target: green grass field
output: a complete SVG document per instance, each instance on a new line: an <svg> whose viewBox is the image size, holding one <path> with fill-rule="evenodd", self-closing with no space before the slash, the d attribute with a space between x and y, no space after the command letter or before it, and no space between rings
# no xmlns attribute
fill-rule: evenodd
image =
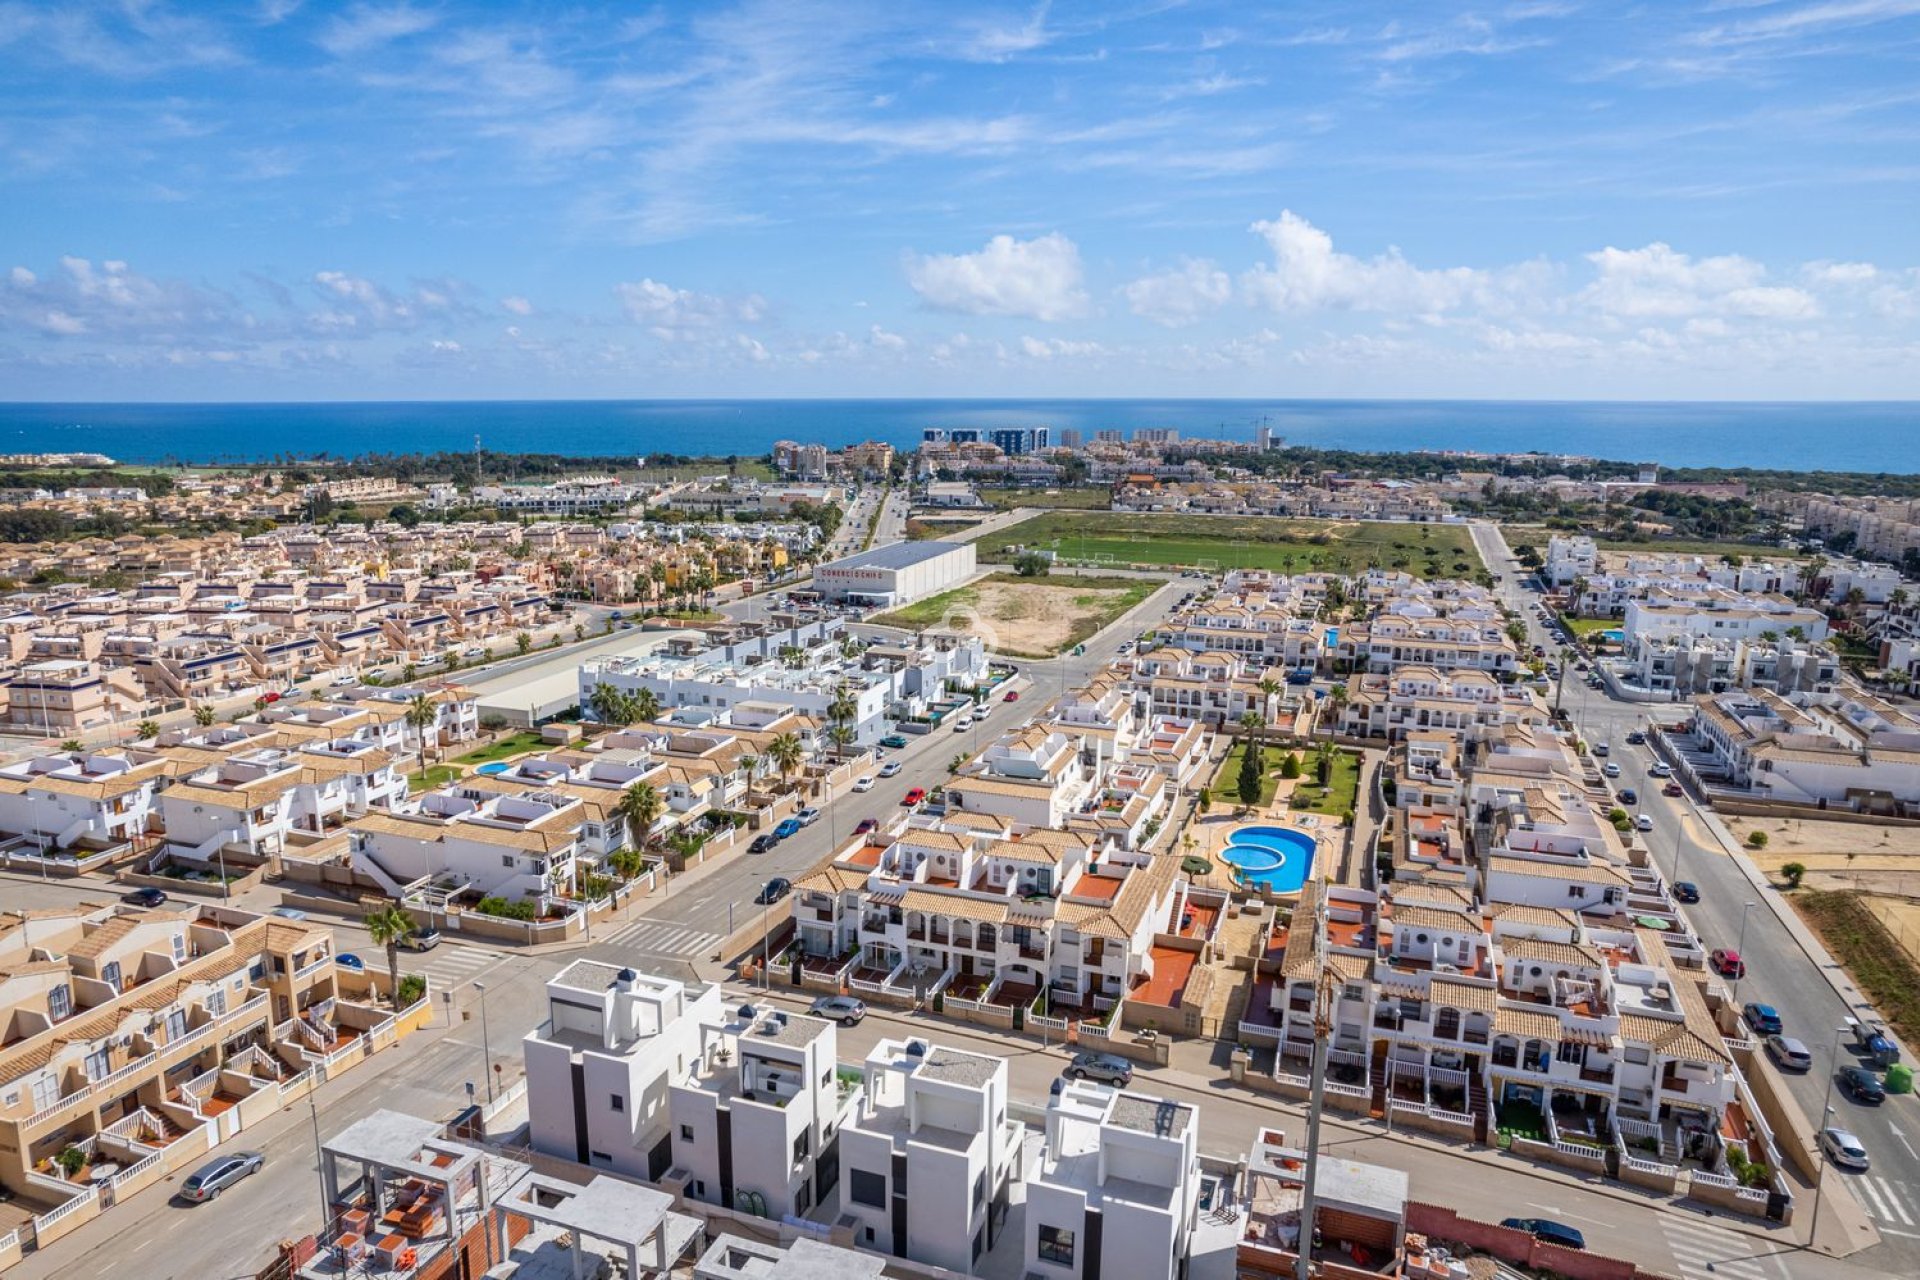
<svg viewBox="0 0 1920 1280"><path fill-rule="evenodd" d="M1088 488L1041 489L1021 488L983 488L978 491L983 501L1001 511L1020 507L1054 509L1107 510L1111 500L1111 490L1104 486Z"/></svg>
<svg viewBox="0 0 1920 1280"><path fill-rule="evenodd" d="M1359 786L1360 756L1354 752L1342 750L1335 755L1327 787L1323 788L1316 783L1304 780L1296 787L1292 797L1292 808L1343 818L1355 811ZM1311 779L1314 773L1314 762L1310 754L1302 759L1303 779Z"/></svg>
<svg viewBox="0 0 1920 1280"><path fill-rule="evenodd" d="M1395 569L1430 578L1471 577L1484 570L1465 527L1455 525L1339 522L1293 519L1090 512L1041 514L978 540L982 561L1010 561L1015 546L1051 549L1067 560L1109 559L1117 564L1264 568L1279 572L1325 571L1352 574L1374 567Z"/></svg>
<svg viewBox="0 0 1920 1280"><path fill-rule="evenodd" d="M982 521L971 518L960 518L956 519L915 517L906 523L906 536L909 541L922 540L938 540L962 534L976 527Z"/></svg>
<svg viewBox="0 0 1920 1280"><path fill-rule="evenodd" d="M416 794L439 787L460 777L465 771L457 765L441 764L433 764L423 771L408 774L409 794Z"/></svg>
<svg viewBox="0 0 1920 1280"><path fill-rule="evenodd" d="M1239 805L1238 780L1248 742L1243 738L1235 742L1207 789L1212 804L1234 806ZM1262 757L1265 767L1262 772L1261 788L1258 803L1263 806L1271 802L1277 789L1279 763L1287 753L1269 742L1263 745Z"/></svg>
<svg viewBox="0 0 1920 1280"><path fill-rule="evenodd" d="M1605 618L1577 618L1562 614L1561 619L1575 634L1583 639L1598 632L1617 629L1622 625L1620 620Z"/></svg>
<svg viewBox="0 0 1920 1280"><path fill-rule="evenodd" d="M503 759L515 755L540 748L543 744L541 734L534 730L521 730L501 737L483 747L455 757L456 762L476 765Z"/></svg>

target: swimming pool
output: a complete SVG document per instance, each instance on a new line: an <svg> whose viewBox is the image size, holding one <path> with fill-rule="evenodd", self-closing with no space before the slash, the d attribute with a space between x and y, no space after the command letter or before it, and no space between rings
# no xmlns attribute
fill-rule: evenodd
<svg viewBox="0 0 1920 1280"><path fill-rule="evenodd" d="M1624 645L1625 639L1624 629L1608 629L1598 633L1604 638L1616 644Z"/></svg>
<svg viewBox="0 0 1920 1280"><path fill-rule="evenodd" d="M1312 835L1291 828L1271 826L1249 826L1233 831L1220 855L1222 860L1239 870L1243 883L1278 894L1298 894L1313 864L1318 843Z"/></svg>
<svg viewBox="0 0 1920 1280"><path fill-rule="evenodd" d="M500 761L494 761L477 766L476 773L488 776L497 776L508 772L511 766L508 762Z"/></svg>

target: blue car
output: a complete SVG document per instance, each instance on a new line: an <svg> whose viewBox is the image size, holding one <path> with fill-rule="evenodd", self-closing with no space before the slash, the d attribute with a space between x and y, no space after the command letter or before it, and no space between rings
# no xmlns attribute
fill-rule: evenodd
<svg viewBox="0 0 1920 1280"><path fill-rule="evenodd" d="M362 959L354 953L341 953L335 956L337 967L343 969L355 972L365 972L365 965Z"/></svg>
<svg viewBox="0 0 1920 1280"><path fill-rule="evenodd" d="M1743 1018L1756 1033L1765 1036L1781 1034L1783 1030L1783 1023L1777 1011L1772 1006L1756 1002L1749 1002L1743 1008Z"/></svg>
<svg viewBox="0 0 1920 1280"><path fill-rule="evenodd" d="M798 833L802 828L803 824L796 818L789 818L778 824L773 833L778 840L788 838Z"/></svg>

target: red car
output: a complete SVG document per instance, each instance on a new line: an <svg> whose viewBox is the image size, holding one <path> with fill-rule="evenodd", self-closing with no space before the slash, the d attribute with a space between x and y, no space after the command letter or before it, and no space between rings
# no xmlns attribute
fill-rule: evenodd
<svg viewBox="0 0 1920 1280"><path fill-rule="evenodd" d="M857 826L855 830L855 835L864 834L877 828L877 819L869 818L861 821Z"/></svg>
<svg viewBox="0 0 1920 1280"><path fill-rule="evenodd" d="M1745 976L1745 965L1737 951L1725 949L1715 949L1710 953L1709 961L1711 968L1722 976L1732 979L1739 979Z"/></svg>
<svg viewBox="0 0 1920 1280"><path fill-rule="evenodd" d="M1676 781L1670 781L1662 787L1662 795L1669 797L1683 797L1685 793L1682 785Z"/></svg>
<svg viewBox="0 0 1920 1280"><path fill-rule="evenodd" d="M1019 693L1016 691L1010 691L1003 697L1003 702L1008 703L1016 703L1019 699Z"/></svg>
<svg viewBox="0 0 1920 1280"><path fill-rule="evenodd" d="M905 807L912 807L918 805L925 799L926 791L918 786L909 790L905 795L902 802Z"/></svg>

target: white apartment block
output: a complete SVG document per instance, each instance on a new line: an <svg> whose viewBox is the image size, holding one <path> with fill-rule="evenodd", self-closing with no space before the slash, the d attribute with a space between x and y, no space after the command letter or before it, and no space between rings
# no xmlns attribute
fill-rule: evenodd
<svg viewBox="0 0 1920 1280"><path fill-rule="evenodd" d="M1555 535L1550 535L1544 561L1543 575L1548 583L1557 587L1566 587L1577 579L1592 577L1599 569L1599 555L1594 539L1584 535Z"/></svg>
<svg viewBox="0 0 1920 1280"><path fill-rule="evenodd" d="M941 1046L921 1039L885 1039L876 1044L866 1057L861 1105L841 1131L839 1201L843 1221L851 1221L857 1246L970 1275L1005 1226L1012 1180L1021 1176L1020 1159L1025 1127L1008 1116L1006 1059Z"/></svg>
<svg viewBox="0 0 1920 1280"><path fill-rule="evenodd" d="M837 1067L837 1026L819 1018L746 1004L700 1026L696 1056L669 1089L675 1168L669 1176L692 1198L777 1220L807 1214L837 1190L837 1138L858 1105L859 1076Z"/></svg>
<svg viewBox="0 0 1920 1280"><path fill-rule="evenodd" d="M464 781L424 794L406 811L370 814L355 821L350 830L351 863L397 898L425 882L471 890L485 896L540 901L572 894L582 853L581 834L590 816L584 801L559 790L498 791Z"/></svg>
<svg viewBox="0 0 1920 1280"><path fill-rule="evenodd" d="M1681 699L1738 688L1761 688L1783 693L1830 690L1841 675L1836 654L1826 646L1783 638L1776 641L1731 640L1680 632L1630 636L1624 656L1605 665L1631 690L1670 699Z"/></svg>
<svg viewBox="0 0 1920 1280"><path fill-rule="evenodd" d="M684 983L584 959L570 965L547 983L548 1018L522 1040L528 1087L529 1141L535 1151L648 1181L659 1181L674 1165L672 1090L695 1067L701 1053L702 1027L724 1024L723 994L718 986Z"/></svg>
<svg viewBox="0 0 1920 1280"><path fill-rule="evenodd" d="M1160 1280L1181 1274L1188 1258L1200 1192L1197 1145L1198 1116L1193 1106L1086 1082L1069 1082L1053 1095L1047 1114L1044 1154L1026 1178L1025 1275L1050 1280Z"/></svg>
<svg viewBox="0 0 1920 1280"><path fill-rule="evenodd" d="M1920 718L1843 682L1835 692L1782 695L1761 690L1731 691L1698 699L1688 727L1702 755L1688 760L1693 773L1708 785L1734 788L1766 800L1851 811L1901 812L1920 798Z"/></svg>
<svg viewBox="0 0 1920 1280"><path fill-rule="evenodd" d="M1797 638L1817 643L1827 637L1829 629L1825 613L1799 605L1782 596L1752 595L1716 588L1688 597L1676 597L1661 591L1650 592L1646 598L1627 602L1621 628L1630 642L1639 637L1655 638L1684 634L1722 640L1769 640L1798 633Z"/></svg>
<svg viewBox="0 0 1920 1280"><path fill-rule="evenodd" d="M171 774L167 760L118 752L97 751L72 755L60 754L17 759L0 767L0 832L28 837L43 848L65 848L83 842L102 847L135 841L145 835L157 792Z"/></svg>
<svg viewBox="0 0 1920 1280"><path fill-rule="evenodd" d="M1410 665L1397 668L1389 674L1361 674L1347 681L1348 697L1337 722L1337 731L1345 736L1402 741L1409 735L1431 730L1457 733L1468 742L1499 734L1507 725L1518 723L1546 726L1549 708L1539 694L1524 685L1507 684L1480 670L1459 670L1446 674L1426 666Z"/></svg>

